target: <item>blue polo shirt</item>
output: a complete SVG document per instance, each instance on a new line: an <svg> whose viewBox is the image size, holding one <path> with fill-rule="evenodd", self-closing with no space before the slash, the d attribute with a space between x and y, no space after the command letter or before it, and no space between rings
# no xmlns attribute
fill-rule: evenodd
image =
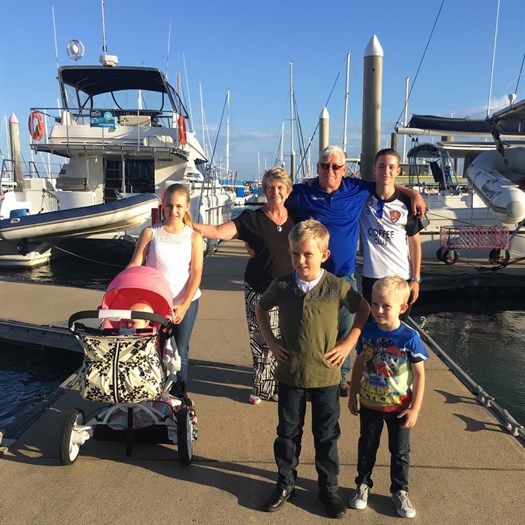
<svg viewBox="0 0 525 525"><path fill-rule="evenodd" d="M357 249L360 216L363 206L367 199L375 190L375 182L347 177L342 179L340 187L334 192L330 194L320 187L318 178L303 183L295 184L292 192L285 203L295 223L312 218L317 219L327 228L330 234L329 248L331 253L329 259L322 265L326 270L338 276L350 275L355 272L355 260Z"/></svg>

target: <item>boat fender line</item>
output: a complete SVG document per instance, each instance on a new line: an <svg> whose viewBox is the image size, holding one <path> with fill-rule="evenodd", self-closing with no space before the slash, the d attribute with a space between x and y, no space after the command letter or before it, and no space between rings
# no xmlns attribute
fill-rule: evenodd
<svg viewBox="0 0 525 525"><path fill-rule="evenodd" d="M29 117L28 124L30 134L33 140L37 141L37 142L43 139L45 134L45 126L43 118L41 114L37 111L32 111Z"/></svg>
<svg viewBox="0 0 525 525"><path fill-rule="evenodd" d="M181 144L185 145L187 142L186 132L185 123L185 119L183 115L179 115L178 119L178 123L179 139L181 143Z"/></svg>

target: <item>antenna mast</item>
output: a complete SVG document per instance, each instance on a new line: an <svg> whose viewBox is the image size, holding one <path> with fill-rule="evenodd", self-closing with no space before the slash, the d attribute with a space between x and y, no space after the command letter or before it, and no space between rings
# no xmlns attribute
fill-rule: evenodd
<svg viewBox="0 0 525 525"><path fill-rule="evenodd" d="M102 48L104 60L106 59L107 49L106 41L105 28L105 12L104 10L105 4L104 0L101 0L102 23Z"/></svg>

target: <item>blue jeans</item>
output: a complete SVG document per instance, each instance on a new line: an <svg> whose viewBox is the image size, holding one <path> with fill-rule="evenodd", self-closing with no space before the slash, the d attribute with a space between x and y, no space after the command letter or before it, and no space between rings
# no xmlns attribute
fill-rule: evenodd
<svg viewBox="0 0 525 525"><path fill-rule="evenodd" d="M339 327L337 339L338 341L346 337L350 331L354 320L355 314L350 312L347 308L343 306L340 311L339 320ZM341 368L341 384L345 384L348 380L346 378L351 368L351 362L350 355L348 355ZM350 284L355 291L357 291L357 285L355 275L353 274L346 276L341 277Z"/></svg>
<svg viewBox="0 0 525 525"><path fill-rule="evenodd" d="M199 299L192 301L192 302L180 324L174 325L174 337L181 360L181 370L177 374L177 380L183 380L187 383L188 371L188 359L190 340L197 315Z"/></svg>
<svg viewBox="0 0 525 525"><path fill-rule="evenodd" d="M400 490L408 491L408 478L410 458L410 429L400 427L405 423L406 417L398 418L398 412L383 412L360 406L360 436L358 444L358 462L357 466L358 474L355 480L356 484L364 483L370 488L374 485L371 476L375 461L384 422L386 422L388 433L388 444L391 457L390 473L391 483L390 490L392 494Z"/></svg>
<svg viewBox="0 0 525 525"><path fill-rule="evenodd" d="M335 493L338 488L338 478L339 468L337 442L340 435L339 418L340 410L338 385L320 388L298 388L279 382L278 417L277 437L274 443L274 450L275 458L278 469L278 486L282 489L290 489L294 487L297 476L297 469L300 454L306 408L306 394L310 394L312 414L312 430L314 438L315 452L315 464L318 475L319 494Z"/></svg>

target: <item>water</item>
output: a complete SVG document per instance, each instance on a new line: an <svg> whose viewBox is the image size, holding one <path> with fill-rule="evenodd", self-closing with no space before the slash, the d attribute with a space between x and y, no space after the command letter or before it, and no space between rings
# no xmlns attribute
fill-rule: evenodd
<svg viewBox="0 0 525 525"><path fill-rule="evenodd" d="M18 422L28 417L32 411L41 403L74 371L80 366L83 357L80 353L58 350L50 350L32 349L0 342L0 393L0 429L4 429L10 424L14 422L16 417Z"/></svg>
<svg viewBox="0 0 525 525"><path fill-rule="evenodd" d="M445 304L434 303L432 306L424 303L413 310L412 315L430 335L460 367L518 421L525 426L525 384L522 379L525 375L525 312L522 301L495 302L491 300L479 300L471 299L467 301L456 301Z"/></svg>
<svg viewBox="0 0 525 525"><path fill-rule="evenodd" d="M123 270L131 258L133 248L129 247L125 250L118 252L111 252L111 257L108 261L108 254L94 248L88 251L78 252L78 256L67 256L54 259L47 265L32 269L0 269L0 278L7 277L38 282L100 290L104 290L112 279Z"/></svg>

